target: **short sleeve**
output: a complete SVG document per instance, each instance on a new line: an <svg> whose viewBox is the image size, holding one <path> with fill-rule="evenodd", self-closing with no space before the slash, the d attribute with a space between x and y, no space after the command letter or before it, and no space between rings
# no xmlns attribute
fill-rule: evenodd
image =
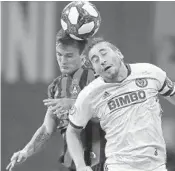
<svg viewBox="0 0 175 171"><path fill-rule="evenodd" d="M92 118L93 114L92 110L91 109L90 103L89 103L85 94L84 92L83 94L83 90L82 90L79 95L73 107L72 108L69 113L69 119L70 123L74 128L81 129L85 128L89 120Z"/></svg>
<svg viewBox="0 0 175 171"><path fill-rule="evenodd" d="M156 78L154 78L158 81L157 86L159 94L163 96L172 96L174 94L175 90L175 86L173 81L169 78L168 77L165 71L164 71L160 68L156 66L154 66L154 69L153 67L155 74L156 72Z"/></svg>

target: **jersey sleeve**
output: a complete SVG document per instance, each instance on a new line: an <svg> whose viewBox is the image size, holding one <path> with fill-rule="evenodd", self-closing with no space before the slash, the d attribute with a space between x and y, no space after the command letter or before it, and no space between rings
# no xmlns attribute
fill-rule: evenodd
<svg viewBox="0 0 175 171"><path fill-rule="evenodd" d="M78 96L78 97L74 105L70 111L69 114L69 119L70 123L73 127L77 129L81 129L85 128L88 122L92 117L93 116L93 112L92 112L90 104L86 97L85 92L84 94L82 90Z"/></svg>
<svg viewBox="0 0 175 171"><path fill-rule="evenodd" d="M157 86L159 94L163 96L170 96L174 95L175 91L175 85L173 81L169 78L168 77L165 71L164 71L160 68L156 66L153 67L155 68L153 68L156 73L156 80L158 80Z"/></svg>

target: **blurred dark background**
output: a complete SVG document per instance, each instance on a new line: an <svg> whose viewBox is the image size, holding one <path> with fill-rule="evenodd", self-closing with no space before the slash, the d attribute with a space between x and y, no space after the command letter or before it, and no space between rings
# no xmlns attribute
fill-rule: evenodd
<svg viewBox="0 0 175 171"><path fill-rule="evenodd" d="M31 138L33 134L43 121L46 109L43 104L42 100L47 98L47 86L60 72L56 62L55 53L55 36L57 31L61 28L60 23L60 16L62 10L68 2L29 2L1 2L1 89L1 108L1 123L2 127L1 132L1 170L4 171L12 154L22 148ZM126 62L136 63L137 62L146 62L155 64L164 69L172 80L175 81L175 2L116 2L94 1L94 3L101 13L102 21L98 34L117 45L124 55ZM51 171L66 170L57 162L62 146L62 140L60 134L56 134L43 151L37 154L15 169L17 171ZM175 107L170 104L161 98L162 107L164 111L163 118L163 122L164 134L167 145L168 153L168 167L169 171L175 171L175 111Z"/></svg>

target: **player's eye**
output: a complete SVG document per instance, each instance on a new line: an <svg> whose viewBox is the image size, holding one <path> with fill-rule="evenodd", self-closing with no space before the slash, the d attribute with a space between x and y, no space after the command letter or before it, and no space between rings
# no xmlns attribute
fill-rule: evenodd
<svg viewBox="0 0 175 171"><path fill-rule="evenodd" d="M68 58L72 58L73 56L73 54L67 54L66 57Z"/></svg>
<svg viewBox="0 0 175 171"><path fill-rule="evenodd" d="M55 54L60 57L61 55L62 57L62 54L58 52Z"/></svg>
<svg viewBox="0 0 175 171"><path fill-rule="evenodd" d="M104 56L107 55L107 51L105 51L101 54Z"/></svg>
<svg viewBox="0 0 175 171"><path fill-rule="evenodd" d="M67 55L68 58L72 58L74 56L72 55Z"/></svg>

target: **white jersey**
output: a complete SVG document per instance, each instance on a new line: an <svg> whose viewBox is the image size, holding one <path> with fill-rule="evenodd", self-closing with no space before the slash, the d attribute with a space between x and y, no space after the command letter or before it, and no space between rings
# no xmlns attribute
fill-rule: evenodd
<svg viewBox="0 0 175 171"><path fill-rule="evenodd" d="M165 72L159 68L151 64L145 63L139 63L127 65L130 72L127 78L120 83L105 83L101 77L97 78L81 91L75 104L73 112L69 115L70 123L77 128L84 128L89 120L93 117L99 119L102 129L107 133L105 137L107 141L105 149L105 153L107 158L106 163L109 164L117 164L129 165L134 168L152 170L166 162L166 147L162 132L161 121L161 115L162 111L159 102L158 93L165 96L169 96L175 94L175 88L172 82L167 77Z"/></svg>

